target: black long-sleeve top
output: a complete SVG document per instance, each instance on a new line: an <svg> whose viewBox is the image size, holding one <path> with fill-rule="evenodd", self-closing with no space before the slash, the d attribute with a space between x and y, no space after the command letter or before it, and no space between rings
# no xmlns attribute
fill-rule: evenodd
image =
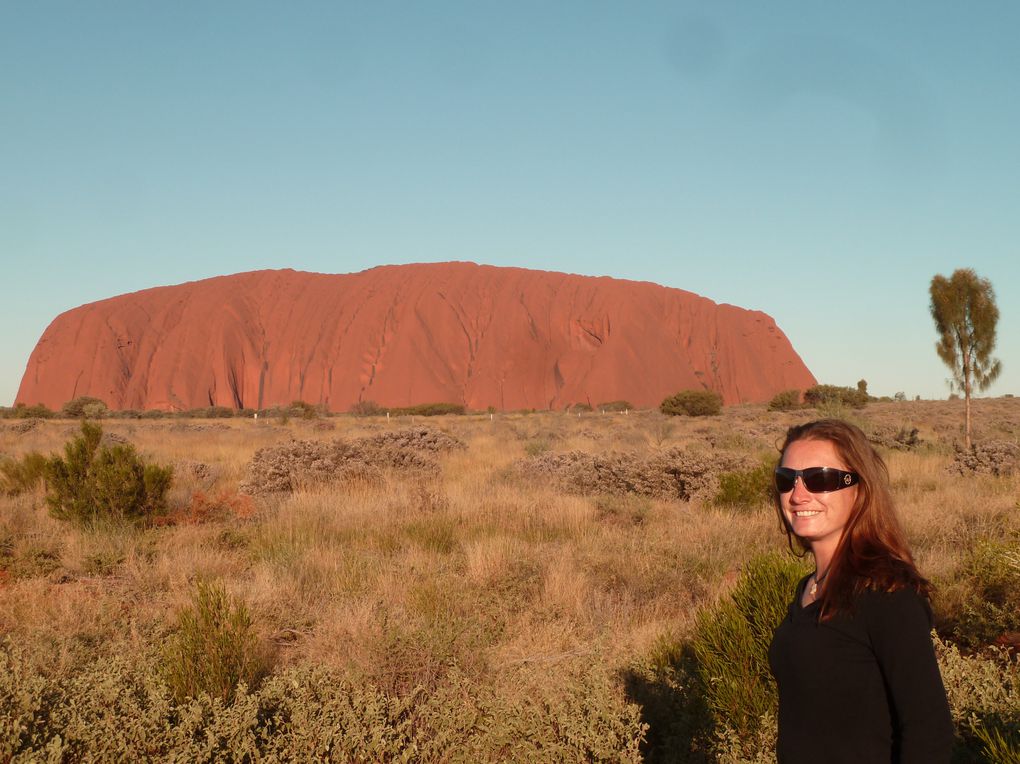
<svg viewBox="0 0 1020 764"><path fill-rule="evenodd" d="M819 621L819 602L800 607L807 578L801 581L785 619L775 631L769 651L769 662L779 690L779 718L778 759L781 764L829 762L865 763L938 764L949 761L954 737L952 722L931 639L931 612L925 600L908 588L891 593L866 591L856 598L852 614Z"/></svg>

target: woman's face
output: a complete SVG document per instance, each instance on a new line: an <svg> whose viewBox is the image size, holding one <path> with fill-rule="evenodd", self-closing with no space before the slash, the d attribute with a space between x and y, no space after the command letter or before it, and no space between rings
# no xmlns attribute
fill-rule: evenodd
<svg viewBox="0 0 1020 764"><path fill-rule="evenodd" d="M780 494L781 507L791 530L811 545L813 550L817 550L819 544L833 549L838 544L843 530L849 520L858 490L857 485L826 493L812 493L806 489L802 479L798 477L792 491ZM840 457L833 443L825 440L804 440L796 440L788 446L781 461L781 466L798 470L814 467L830 467L850 472L849 467Z"/></svg>

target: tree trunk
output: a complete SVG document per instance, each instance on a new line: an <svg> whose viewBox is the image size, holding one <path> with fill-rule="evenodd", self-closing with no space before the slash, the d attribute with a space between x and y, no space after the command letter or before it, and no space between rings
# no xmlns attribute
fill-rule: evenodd
<svg viewBox="0 0 1020 764"><path fill-rule="evenodd" d="M964 352L964 382L965 404L965 447L968 452L972 449L971 432L971 377L970 356L970 352Z"/></svg>

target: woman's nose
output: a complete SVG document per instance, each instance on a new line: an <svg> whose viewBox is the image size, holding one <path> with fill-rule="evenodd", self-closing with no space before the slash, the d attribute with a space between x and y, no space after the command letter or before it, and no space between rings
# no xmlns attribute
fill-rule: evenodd
<svg viewBox="0 0 1020 764"><path fill-rule="evenodd" d="M791 500L800 503L810 500L812 495L810 491L808 491L801 476L797 476L795 479L791 495Z"/></svg>

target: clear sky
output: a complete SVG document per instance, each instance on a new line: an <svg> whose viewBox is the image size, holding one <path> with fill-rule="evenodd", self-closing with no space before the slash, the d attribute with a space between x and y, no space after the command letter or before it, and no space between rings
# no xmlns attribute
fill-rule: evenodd
<svg viewBox="0 0 1020 764"><path fill-rule="evenodd" d="M268 267L343 273L391 263L459 260L652 281L772 315L819 381L850 386L865 377L873 394L945 397L948 372L935 355L927 289L933 275L969 266L995 285L1000 313L998 348L1004 374L987 394L1020 393L1020 2L897 2L491 2L260 2L0 1L0 404L12 404L32 347L55 315L80 304L149 287Z"/></svg>

